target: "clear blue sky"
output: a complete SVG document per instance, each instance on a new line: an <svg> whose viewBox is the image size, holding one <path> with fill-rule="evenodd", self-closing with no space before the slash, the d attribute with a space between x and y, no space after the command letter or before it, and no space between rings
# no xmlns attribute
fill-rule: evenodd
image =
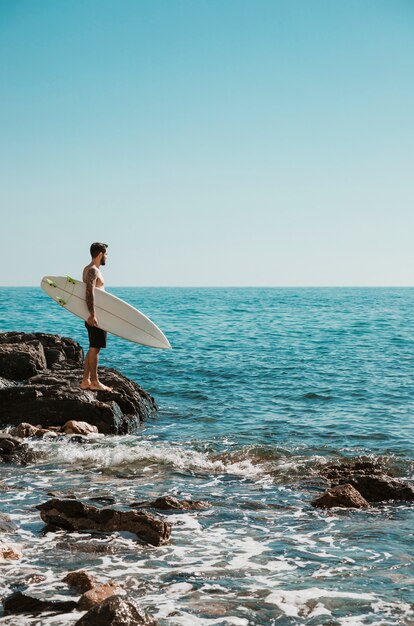
<svg viewBox="0 0 414 626"><path fill-rule="evenodd" d="M414 231L414 2L407 0L0 0L0 129L1 285L37 285L44 274L69 274L77 277L89 258L89 244L95 240L110 243L106 279L109 285L410 285L414 283L413 243Z"/></svg>

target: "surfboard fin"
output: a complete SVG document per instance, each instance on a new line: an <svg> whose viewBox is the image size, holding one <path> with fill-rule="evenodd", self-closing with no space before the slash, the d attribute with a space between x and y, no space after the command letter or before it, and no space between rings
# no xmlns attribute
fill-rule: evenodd
<svg viewBox="0 0 414 626"><path fill-rule="evenodd" d="M74 279L68 275L67 278L66 276L68 282L74 284L75 286L76 282L75 279Z"/></svg>
<svg viewBox="0 0 414 626"><path fill-rule="evenodd" d="M46 279L46 280L49 285L50 286L56 288L57 286L55 282L49 279Z"/></svg>
<svg viewBox="0 0 414 626"><path fill-rule="evenodd" d="M62 306L65 306L67 303L63 298L59 297L56 298L56 299L58 303Z"/></svg>

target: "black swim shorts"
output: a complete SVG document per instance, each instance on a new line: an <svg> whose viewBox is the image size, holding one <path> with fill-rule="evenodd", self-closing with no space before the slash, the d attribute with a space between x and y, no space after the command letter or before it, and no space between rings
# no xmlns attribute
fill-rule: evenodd
<svg viewBox="0 0 414 626"><path fill-rule="evenodd" d="M106 348L106 342L107 332L101 329L96 326L89 326L85 320L85 327L87 328L89 337L89 343L90 347L97 348Z"/></svg>

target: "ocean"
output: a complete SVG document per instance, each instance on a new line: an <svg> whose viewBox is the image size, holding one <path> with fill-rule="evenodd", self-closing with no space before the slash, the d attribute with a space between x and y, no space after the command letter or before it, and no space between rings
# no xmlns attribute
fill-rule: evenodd
<svg viewBox="0 0 414 626"><path fill-rule="evenodd" d="M379 460L407 481L413 481L414 405L414 290L410 288L115 288L109 290L143 311L164 331L174 348L170 352L150 349L110 336L99 363L119 369L155 396L160 412L131 435L100 438L88 445L38 441L31 444L44 453L41 460L27 467L0 465L0 479L12 489L0 492L0 513L7 513L20 527L12 542L20 546L24 558L2 563L3 597L12 592L16 582L32 571L46 576L26 592L41 598L69 599L69 590L61 580L69 570L88 568L101 582L115 581L163 626L269 626L306 625L313 626L414 625L414 506L409 503L385 503L365 510L318 510L309 502L321 492L317 472L332 462L365 458ZM61 532L42 535L43 524L35 505L47 500L49 491L70 491L84 499L112 497L119 506L164 495L210 502L208 510L167 513L173 528L170 543L157 548L140 546L131 536L119 535L98 538L103 550L92 553L81 550L86 534ZM61 334L88 346L84 323L57 306L38 288L0 288L0 329ZM80 614L1 617L1 624L73 625Z"/></svg>

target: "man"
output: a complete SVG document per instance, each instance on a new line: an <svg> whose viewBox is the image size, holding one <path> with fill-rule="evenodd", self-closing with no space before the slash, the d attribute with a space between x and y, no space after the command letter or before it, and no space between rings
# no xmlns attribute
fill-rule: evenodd
<svg viewBox="0 0 414 626"><path fill-rule="evenodd" d="M80 385L81 389L87 389L99 391L110 391L113 389L105 385L100 382L98 376L98 361L100 349L106 347L106 332L98 327L98 321L96 317L94 293L96 289L104 289L104 280L99 266L106 264L107 252L107 244L96 242L91 245L90 250L92 260L83 270L82 280L86 283L86 303L90 314L85 324L88 331L90 346L85 358L83 379Z"/></svg>

